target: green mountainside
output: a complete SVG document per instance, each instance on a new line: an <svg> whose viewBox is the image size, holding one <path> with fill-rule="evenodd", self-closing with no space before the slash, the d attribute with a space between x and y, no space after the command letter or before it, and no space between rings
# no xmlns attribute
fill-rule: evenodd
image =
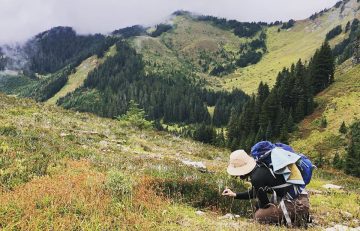
<svg viewBox="0 0 360 231"><path fill-rule="evenodd" d="M355 0L344 1L340 7L334 7L305 20L296 21L293 27L286 29L280 29L283 25L263 25L261 30L266 34L266 51L258 63L241 68L236 67L233 73L220 77L210 75L211 70L218 65L227 66L235 62L237 58L242 56L241 46L259 38L260 32L250 37L239 37L234 34L233 30L218 26L210 21L203 21L190 14L181 14L172 18L171 22L174 28L157 38L152 38L141 36L134 39L134 46L144 57L147 62L149 71L164 71L186 69L192 68L199 76L204 78L210 86L216 89L226 89L239 88L250 94L255 92L260 81L273 85L278 72L300 59L307 61L324 40L330 30L339 25L345 28L346 24L355 18L360 19L359 3ZM340 34L329 41L333 47L348 36L349 32Z"/></svg>
<svg viewBox="0 0 360 231"><path fill-rule="evenodd" d="M246 202L235 201L219 196L225 185L239 191L248 186L243 182L229 177L225 171L230 151L199 143L163 132L157 132L150 129L139 129L137 124L124 120L116 120L100 118L90 114L72 112L52 106L48 106L29 100L0 95L0 139L1 165L0 222L1 228L6 230L17 229L29 230L44 229L66 230L71 229L91 230L102 229L114 229L191 230L195 228L201 230L248 230L269 229L278 231L279 227L270 227L258 225L251 220L250 205ZM310 230L318 230L336 223L356 226L360 208L357 199L360 185L357 179L329 169L318 169L309 187L311 192L312 212L314 223ZM328 183L339 184L345 188L341 190L326 189L321 186ZM240 218L230 219L221 217L227 213L240 214ZM200 209L204 214L196 212ZM206 169L193 166L207 167Z"/></svg>
<svg viewBox="0 0 360 231"><path fill-rule="evenodd" d="M198 123L203 119L206 124L212 123L218 126L225 126L229 121L232 108L242 108L243 99L236 103L238 93L229 92L232 89L238 89L249 94L254 93L261 81L272 87L278 74L284 68L288 68L300 58L306 63L323 42L331 30L340 26L344 30L328 39L338 57L348 53L352 45L350 37L355 40L360 27L355 22L359 16L359 3L355 0L346 0L329 9L313 15L308 20L269 23L247 23L207 16L194 15L184 11L175 12L168 21L151 28L135 26L117 30L107 37L102 35L86 36L78 35L69 27L57 27L37 35L24 46L23 51L30 59L22 71L23 76L0 78L0 90L7 93L33 98L39 101L47 101L82 111L97 112L100 116L117 117L126 111L130 99L137 101L150 117L165 123ZM115 43L128 43L138 54L135 59L126 64L128 70L118 70L114 62L103 56L112 45L114 57L118 56ZM128 73L125 78L132 87L125 90L120 76L131 70L132 62L139 62L142 69L141 74L152 78L145 78L147 83L141 83L129 76L138 75L138 73ZM108 78L115 78L111 86L84 85L87 76L95 75L99 69ZM195 101L186 100L187 89L195 87L197 96ZM176 98L185 99L174 107L169 108ZM156 94L150 92L150 85L159 86ZM171 85L183 87L174 87L180 91L166 91ZM70 47L76 43L79 51L74 53ZM69 43L69 50L60 50ZM102 62L93 61L91 65L86 63L96 59ZM209 108L209 113L204 112L203 108ZM225 90L230 93L217 93ZM169 115L165 115L168 110L172 111ZM352 56L346 55L344 60ZM117 70L110 72L105 69ZM118 89L116 94L111 91ZM351 29L344 29L350 25Z"/></svg>
<svg viewBox="0 0 360 231"><path fill-rule="evenodd" d="M249 187L247 182L227 176L226 168L231 150L241 148L248 150L256 142L263 139L287 142L296 150L309 156L318 167L309 186L311 212L314 222L309 226L309 230L321 230L339 224L351 227L360 227L359 177L360 171L347 169L360 162L360 133L355 125L360 118L360 0L343 0L333 7L314 14L305 20L268 23L249 23L193 14L185 11L177 11L165 22L149 28L138 25L117 30L108 35L78 35L71 27L56 27L35 36L22 47L0 47L0 92L0 109L0 229L9 230L280 230L287 228L260 225L253 221L250 203L222 197L221 192L227 186L239 192ZM326 184L340 185L340 189L324 188ZM12 48L16 56L6 56Z"/></svg>
<svg viewBox="0 0 360 231"><path fill-rule="evenodd" d="M224 87L230 89L233 87L238 87L249 93L253 92L260 81L266 82L271 85L275 83L275 79L277 74L283 67L287 67L300 58L304 61L309 59L314 52L321 44L324 40L327 33L336 26L340 25L344 28L347 22L351 21L355 18L360 19L359 3L355 0L345 2L344 7L332 8L313 19L309 19L297 21L293 27L287 30L281 30L279 33L277 27L272 27L267 30L267 42L268 52L258 64L241 69L225 78ZM329 41L333 46L343 39L347 37L349 33L344 33Z"/></svg>
<svg viewBox="0 0 360 231"><path fill-rule="evenodd" d="M360 95L360 65L354 66L349 60L338 67L335 76L335 83L317 96L315 100L319 105L315 110L315 112L300 123L298 134L296 134L292 144L296 149L301 150L305 153L311 153L315 156L322 156L324 162L331 163L336 153L343 157L346 151L347 141L346 136L339 131L342 123L344 122L348 128L354 121L360 117L360 109L359 105ZM325 119L327 122L326 128L321 126L321 119Z"/></svg>

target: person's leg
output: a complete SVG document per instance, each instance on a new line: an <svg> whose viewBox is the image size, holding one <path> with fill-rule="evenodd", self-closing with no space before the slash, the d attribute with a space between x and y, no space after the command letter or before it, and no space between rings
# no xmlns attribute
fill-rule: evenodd
<svg viewBox="0 0 360 231"><path fill-rule="evenodd" d="M255 220L259 222L259 223L263 223L270 224L270 223L275 224L280 224L281 222L282 217L282 213L281 209L277 206L273 204L269 204L268 207L258 209L255 213Z"/></svg>
<svg viewBox="0 0 360 231"><path fill-rule="evenodd" d="M286 200L285 203L287 210L292 222L294 223L293 225L297 226L301 226L306 224L309 216L309 209L310 205L308 195L302 194L296 199L294 200Z"/></svg>
<svg viewBox="0 0 360 231"><path fill-rule="evenodd" d="M301 194L297 199L293 200L285 200L285 206L290 218L293 223L292 225L297 226L306 224L309 214L309 200L308 195ZM285 220L283 212L280 207L273 204L269 204L268 208L258 209L255 213L255 220L261 223L281 224L282 221Z"/></svg>

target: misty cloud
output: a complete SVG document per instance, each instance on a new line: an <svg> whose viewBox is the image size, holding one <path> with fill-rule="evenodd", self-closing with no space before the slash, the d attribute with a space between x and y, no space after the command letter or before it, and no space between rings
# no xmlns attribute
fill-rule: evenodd
<svg viewBox="0 0 360 231"><path fill-rule="evenodd" d="M330 7L335 4L337 0L224 0L127 0L44 0L0 0L0 44L18 41L23 41L39 32L43 31L55 26L72 26L80 33L107 33L120 28L136 24L151 25L158 23L164 20L173 12L177 10L186 10L202 14L206 14L234 19L241 21L266 21L268 22L278 20L301 19L306 18L315 12Z"/></svg>

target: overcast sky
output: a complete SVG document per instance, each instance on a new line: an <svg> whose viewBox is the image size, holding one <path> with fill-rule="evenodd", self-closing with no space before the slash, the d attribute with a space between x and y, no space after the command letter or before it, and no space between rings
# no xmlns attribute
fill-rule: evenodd
<svg viewBox="0 0 360 231"><path fill-rule="evenodd" d="M0 0L0 44L9 42L22 41L40 32L55 26L72 26L80 33L106 33L124 27L136 24L149 25L159 23L176 10L182 9L198 13L224 17L241 21L265 21L269 22L277 20L302 19L306 18L313 13L332 6L339 0L100 0Z"/></svg>

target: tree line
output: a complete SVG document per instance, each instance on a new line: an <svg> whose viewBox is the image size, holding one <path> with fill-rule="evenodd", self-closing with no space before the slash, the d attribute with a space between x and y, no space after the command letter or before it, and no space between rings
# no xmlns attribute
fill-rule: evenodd
<svg viewBox="0 0 360 231"><path fill-rule="evenodd" d="M100 34L90 35L77 35L75 31L70 27L56 27L47 31L40 33L26 43L24 47L24 50L29 59L28 68L29 71L42 74L53 73L61 69L67 65L72 64L76 66L84 60L94 54L103 55L103 51L106 50L115 42L114 38L104 36Z"/></svg>
<svg viewBox="0 0 360 231"><path fill-rule="evenodd" d="M345 28L349 27L350 33L349 32L349 37L345 39L341 42L336 45L333 49L333 53L337 58L337 62L340 64L344 62L346 60L357 54L357 44L359 43L360 39L360 30L359 21L358 19L354 19L351 24L351 26L349 22Z"/></svg>
<svg viewBox="0 0 360 231"><path fill-rule="evenodd" d="M155 37L159 37L161 34L166 32L172 29L173 27L171 25L167 24L159 24L157 25L156 25L155 29L150 35L150 36Z"/></svg>
<svg viewBox="0 0 360 231"><path fill-rule="evenodd" d="M271 90L267 84L260 82L258 89L257 94L252 96L247 102L239 107L231 107L230 118L227 127L227 131L226 137L223 132L219 131L215 127L204 124L196 128L194 133L189 133L192 137L198 140L217 144L221 143L233 150L238 148L249 149L255 143L262 140L280 141L286 143L288 142L288 134L294 130L297 123L301 121L304 117L312 113L315 106L314 99L314 95L328 87L334 80L334 59L329 44L325 41L319 49L318 48L308 63L304 63L300 60L289 68L284 68L278 75L275 85ZM215 112L220 111L222 107L215 107ZM205 137L200 137L202 133Z"/></svg>
<svg viewBox="0 0 360 231"><path fill-rule="evenodd" d="M140 25L135 25L133 26L127 27L115 30L111 33L112 35L122 37L120 38L126 39L131 37L145 35L147 34L146 30L147 29Z"/></svg>
<svg viewBox="0 0 360 231"><path fill-rule="evenodd" d="M334 38L338 35L342 33L342 27L343 26L339 25L335 27L327 33L325 38L326 40L330 40Z"/></svg>
<svg viewBox="0 0 360 231"><path fill-rule="evenodd" d="M231 92L217 92L205 89L191 77L175 72L170 76L144 75L144 65L140 55L124 41L118 41L116 45L118 54L109 58L101 65L88 75L83 87L59 100L58 103L66 108L71 108L81 111L92 112L104 117L116 117L125 113L129 107L129 103L132 99L145 110L148 119L158 121L154 124L172 123L199 124L188 129L182 129L181 134L187 135L204 142L227 146L232 149L241 147L247 149L256 141L267 140L287 142L289 133L295 129L295 124L314 111L314 95L328 87L334 80L334 59L328 42L324 42L322 46L316 51L308 63L304 63L300 60L289 68L284 68L278 75L275 86L271 90L267 84L260 83L257 94L250 97L240 90L235 90ZM214 106L214 116L210 117L207 106ZM223 131L215 128L227 126L227 134Z"/></svg>
<svg viewBox="0 0 360 231"><path fill-rule="evenodd" d="M338 131L343 134L347 137L348 142L347 143L347 147L345 155L341 158L338 152L335 154L333 160L333 167L344 170L348 174L360 177L360 121L357 120L348 128L343 121Z"/></svg>
<svg viewBox="0 0 360 231"><path fill-rule="evenodd" d="M199 16L197 19L200 21L208 21L212 22L215 26L225 29L229 29L234 31L233 32L236 36L241 37L252 37L256 34L262 30L262 26L266 26L268 24L264 22L240 22L236 20L228 20L224 18L219 18L212 16Z"/></svg>
<svg viewBox="0 0 360 231"><path fill-rule="evenodd" d="M263 30L258 37L260 38L257 38L247 43L241 44L237 53L237 58L233 61L235 61L235 63L231 62L226 65L222 64L223 65L217 65L211 70L209 74L215 76L221 76L223 75L232 73L236 68L237 67L244 67L258 63L261 59L263 55L263 54L267 52L266 41L266 34Z"/></svg>
<svg viewBox="0 0 360 231"><path fill-rule="evenodd" d="M314 95L326 88L333 82L334 72L334 61L329 44L326 42L318 49L310 60L309 64L304 63L300 60L289 69L285 68L279 73L274 87L270 91L267 84L260 83L257 94L252 96L251 100L246 103L241 113L233 112L230 119L227 130L228 139L227 144L231 149L242 148L249 149L253 143L262 140L280 141L286 143L288 142L288 133L293 131L295 123L299 122L307 115L312 114L314 107Z"/></svg>
<svg viewBox="0 0 360 231"><path fill-rule="evenodd" d="M295 20L291 19L287 22L284 22L282 26L281 25L281 29L288 29L294 26L295 24Z"/></svg>
<svg viewBox="0 0 360 231"><path fill-rule="evenodd" d="M172 27L171 25L161 23L155 26L155 30L149 33L147 30L148 28L145 27L140 25L136 25L119 29L113 31L111 34L115 36L121 37L122 39L126 39L137 36L148 35L153 37L157 37L161 35L163 33L168 31L173 28Z"/></svg>
<svg viewBox="0 0 360 231"><path fill-rule="evenodd" d="M226 92L215 92L211 90L206 90L190 76L185 76L181 73L175 72L170 76L145 75L144 70L144 65L140 55L124 41L116 42L117 52L115 56L109 58L101 65L89 74L86 80L83 87L59 100L58 103L66 108L72 108L81 111L89 111L105 117L116 117L123 114L127 111L130 99L137 103L145 110L148 119L157 120L161 120L165 123L200 123L211 124L213 120L216 125L226 124L229 120L231 108L235 106L240 106L249 98L246 94L238 89L230 93ZM212 119L206 106L215 106L219 107L215 111Z"/></svg>

